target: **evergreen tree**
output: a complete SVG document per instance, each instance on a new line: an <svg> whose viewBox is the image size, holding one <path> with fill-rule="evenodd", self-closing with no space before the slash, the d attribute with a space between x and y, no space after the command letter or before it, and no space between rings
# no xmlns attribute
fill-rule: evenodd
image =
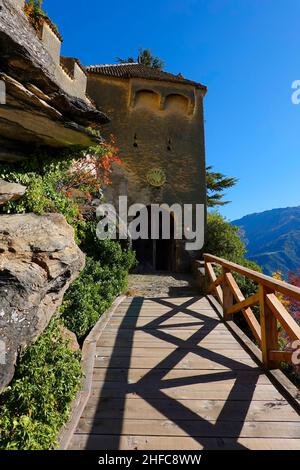
<svg viewBox="0 0 300 470"><path fill-rule="evenodd" d="M225 201L221 199L224 197L224 191L229 188L235 186L239 179L232 177L228 177L221 173L212 171L213 167L209 165L206 169L207 194L207 203L208 207L222 206L229 203L231 201Z"/></svg>
<svg viewBox="0 0 300 470"><path fill-rule="evenodd" d="M148 49L139 49L139 53L136 59L135 58L131 56L125 59L123 59L118 57L117 60L120 63L136 63L136 62L147 66L150 67L161 70L164 66L165 65L163 60L162 60L158 57L153 56L150 50Z"/></svg>

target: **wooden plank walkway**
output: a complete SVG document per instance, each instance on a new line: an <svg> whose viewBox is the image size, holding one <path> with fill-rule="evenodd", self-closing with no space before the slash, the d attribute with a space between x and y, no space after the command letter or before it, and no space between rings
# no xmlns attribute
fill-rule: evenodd
<svg viewBox="0 0 300 470"><path fill-rule="evenodd" d="M206 297L154 298L133 297L125 300L116 310L97 343L97 351L93 376L93 390L68 449L127 450L149 450L244 449L300 449L300 415L276 388L262 370L230 332Z"/></svg>

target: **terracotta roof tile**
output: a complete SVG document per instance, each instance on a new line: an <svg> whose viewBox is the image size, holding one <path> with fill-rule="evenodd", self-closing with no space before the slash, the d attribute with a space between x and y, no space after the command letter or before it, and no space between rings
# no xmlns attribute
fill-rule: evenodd
<svg viewBox="0 0 300 470"><path fill-rule="evenodd" d="M176 75L157 69L152 68L138 63L123 63L121 64L107 64L93 65L86 67L87 72L110 76L118 78L140 78L178 83L189 84L205 90L207 88L203 85L194 81L186 79L180 74Z"/></svg>

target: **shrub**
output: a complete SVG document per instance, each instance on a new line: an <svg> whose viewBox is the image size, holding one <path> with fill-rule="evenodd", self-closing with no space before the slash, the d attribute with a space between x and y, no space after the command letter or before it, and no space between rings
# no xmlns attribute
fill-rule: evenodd
<svg viewBox="0 0 300 470"><path fill-rule="evenodd" d="M103 264L111 265L112 266L118 264L122 269L122 267L128 271L136 264L135 255L133 251L131 250L127 240L123 240L118 242L109 239L105 240L99 239L96 234L97 222L95 219L86 223L84 232L80 243L80 247L86 254L94 259L99 261Z"/></svg>
<svg viewBox="0 0 300 470"><path fill-rule="evenodd" d="M126 289L128 272L135 262L135 254L130 250L123 250L118 242L110 240L97 240L94 245L89 245L90 251L94 253L94 257L87 257L85 268L77 279L72 284L66 293L61 308L62 317L64 324L82 340L104 312L109 308L116 296Z"/></svg>
<svg viewBox="0 0 300 470"><path fill-rule="evenodd" d="M64 183L66 173L71 161L52 161L45 163L43 167L39 168L38 163L35 159L33 162L20 164L16 170L10 165L0 164L0 177L8 181L25 185L27 189L24 196L19 200L9 202L0 208L2 213L19 213L32 212L40 215L45 213L56 212L63 214L69 224L73 226L77 236L83 228L84 222L79 210L78 205L73 201L61 190Z"/></svg>
<svg viewBox="0 0 300 470"><path fill-rule="evenodd" d="M71 351L67 340L63 338L58 321L52 321L45 331L32 346L28 347L20 358L12 384L0 395L0 428L1 432L0 449L7 450L40 450L54 448L57 444L57 440L60 429L69 417L70 404L75 397L79 388L81 376L80 355Z"/></svg>
<svg viewBox="0 0 300 470"><path fill-rule="evenodd" d="M20 183L27 187L26 193L20 200L10 201L0 208L1 213L18 213L33 212L37 214L42 214L52 212L58 212L65 216L68 223L74 227L76 238L78 242L83 238L86 227L86 221L83 214L89 213L89 217L94 217L95 209L91 203L93 194L98 199L100 187L104 184L111 184L110 175L114 164L122 163L116 155L118 150L112 138L110 143L102 143L83 151L76 147L68 150L61 150L53 151L50 156L46 151L41 151L29 160L18 164L18 166L0 163L0 178L10 182Z"/></svg>
<svg viewBox="0 0 300 470"><path fill-rule="evenodd" d="M222 215L217 212L208 213L207 224L205 251L219 257L235 262L239 262L244 256L246 252L245 247L238 233L238 228L230 224Z"/></svg>
<svg viewBox="0 0 300 470"><path fill-rule="evenodd" d="M43 22L46 15L43 11L42 6L42 0L27 0L25 3L24 10L27 17L32 26L38 31L42 25Z"/></svg>

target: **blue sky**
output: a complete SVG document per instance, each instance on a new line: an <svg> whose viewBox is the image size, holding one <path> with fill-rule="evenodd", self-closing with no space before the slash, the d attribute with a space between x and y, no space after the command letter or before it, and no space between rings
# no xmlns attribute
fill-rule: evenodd
<svg viewBox="0 0 300 470"><path fill-rule="evenodd" d="M226 195L233 202L220 211L231 220L250 213L281 207L300 205L300 105L293 105L291 101L291 83L300 77L300 0L294 0L131 0L127 2L120 0L101 1L97 0L44 0L44 8L59 28L64 37L63 54L78 57L86 65L98 63L114 63L116 56L125 57L136 54L138 47L150 48L157 55L165 60L167 70L174 73L181 73L188 78L198 81L208 86L208 93L205 99L206 153L208 164L214 165L216 170L239 178L239 184Z"/></svg>

